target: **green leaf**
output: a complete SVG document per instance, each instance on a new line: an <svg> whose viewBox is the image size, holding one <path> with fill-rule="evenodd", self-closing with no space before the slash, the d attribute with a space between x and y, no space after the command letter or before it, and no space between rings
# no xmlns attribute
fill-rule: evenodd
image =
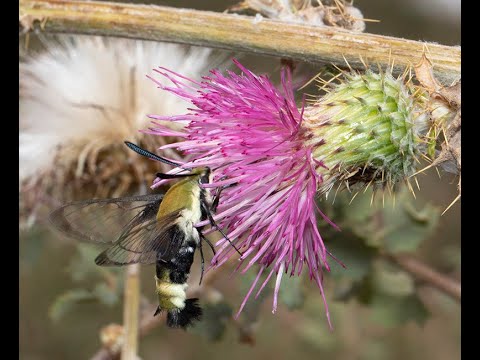
<svg viewBox="0 0 480 360"><path fill-rule="evenodd" d="M193 328L192 327L192 332L202 335L210 341L216 341L220 340L225 332L227 323L232 315L232 307L227 303L223 301L215 304L207 304L203 305L203 312L201 321Z"/></svg>
<svg viewBox="0 0 480 360"><path fill-rule="evenodd" d="M413 320L422 326L425 322L429 315L428 311L416 295L413 294L406 297L395 297L387 295L375 294L371 303L372 314L371 319L376 322L388 328L390 328L401 325Z"/></svg>
<svg viewBox="0 0 480 360"><path fill-rule="evenodd" d="M431 234L437 225L440 214L438 209L428 204L423 208L419 210L415 209L411 203L404 203L402 206L392 210L390 206L386 206L383 212L384 222L386 230L384 238L384 245L387 250L392 253L401 252L411 252L416 250L421 242Z"/></svg>
<svg viewBox="0 0 480 360"><path fill-rule="evenodd" d="M378 228L376 216L378 209L372 201L372 192L369 188L368 191L358 193L353 200L353 194L345 193L339 194L337 198L339 199L338 203L335 208L335 222L341 227L342 233L349 232L346 237L351 234L360 239L369 247L377 248L382 245L382 235Z"/></svg>
<svg viewBox="0 0 480 360"><path fill-rule="evenodd" d="M335 207L334 213L341 214L340 221L336 217L335 220L341 227L343 231L349 230L365 241L367 245L378 248L383 247L391 253L415 251L423 240L432 234L439 220L440 210L428 204L416 210L417 202L405 187L400 191L394 195L377 193L372 203L372 192L361 193L349 204L344 196L340 197L339 205ZM344 209L339 209L340 205Z"/></svg>
<svg viewBox="0 0 480 360"><path fill-rule="evenodd" d="M353 280L360 280L368 274L372 267L372 261L376 254L376 250L373 248L367 245L358 237L353 234L347 232L342 234L342 237L339 236L328 242L327 246L330 252L346 266L346 270L332 261L328 263L332 263L330 275L334 277L347 277Z"/></svg>
<svg viewBox="0 0 480 360"><path fill-rule="evenodd" d="M360 303L365 305L369 305L372 301L375 291L373 283L373 275L374 274L370 273L361 281L355 283L352 292Z"/></svg>
<svg viewBox="0 0 480 360"><path fill-rule="evenodd" d="M291 333L303 340L306 346L323 353L331 351L336 351L344 346L342 342L342 337L338 336L342 331L343 318L347 308L344 303L332 302L329 303L329 309L334 328L333 333L329 328L325 313L325 309L321 300L316 296L309 296L306 301L302 315L299 320L292 323ZM335 358L334 353L331 357L326 356L325 358Z"/></svg>
<svg viewBox="0 0 480 360"><path fill-rule="evenodd" d="M305 300L305 290L303 280L303 276L288 276L284 274L279 292L279 297L280 301L286 305L289 310L294 310L302 308L304 304Z"/></svg>
<svg viewBox="0 0 480 360"><path fill-rule="evenodd" d="M375 291L386 295L399 297L406 296L413 294L415 289L413 280L410 274L407 273L394 266L383 261L378 261L375 265L375 270L372 277L372 285Z"/></svg>
<svg viewBox="0 0 480 360"><path fill-rule="evenodd" d="M334 300L342 302L346 302L355 297L359 302L364 304L368 304L371 298L372 292L373 290L370 277L368 274L366 277L359 281L345 278L335 280L335 286L333 296Z"/></svg>
<svg viewBox="0 0 480 360"><path fill-rule="evenodd" d="M50 318L54 321L58 321L61 317L71 310L74 306L80 302L83 302L95 300L96 296L90 292L84 289L73 289L68 291L57 297L49 309L49 314Z"/></svg>

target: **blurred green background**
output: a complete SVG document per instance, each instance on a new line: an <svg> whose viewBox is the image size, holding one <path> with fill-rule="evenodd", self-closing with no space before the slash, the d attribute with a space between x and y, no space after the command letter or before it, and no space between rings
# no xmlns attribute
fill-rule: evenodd
<svg viewBox="0 0 480 360"><path fill-rule="evenodd" d="M269 357L279 359L424 359L460 359L460 305L446 296L427 286L416 287L423 308L429 314L427 318L412 316L412 320L394 321L389 317L402 316L397 307L392 316L386 305L382 310L369 308L353 298L345 302L336 301L332 298L340 286L333 281L339 273L355 270L355 263L350 267L346 258L347 271L333 264L331 274L326 275L327 298L331 308L334 330L329 332L321 298L315 286L307 281L301 284L302 291L287 293L274 316L271 312L271 295L267 296L259 309L250 309L244 316L257 313L253 334L255 345L241 342L238 328L232 320L225 320L226 328L221 339L212 342L197 329L186 332L158 326L140 341L140 355L142 359L246 359L263 359ZM20 358L25 360L48 359L88 359L100 348L99 330L111 322L121 323L122 313L121 301L112 306L86 301L75 306L54 322L49 315L53 302L65 291L83 286L92 287L93 282L74 282L69 268L73 258L78 257L77 247L46 228L38 226L20 234ZM355 2L366 18L379 19L380 23L368 23L366 32L430 41L448 45L460 45L460 1L423 0L419 1L392 0L388 1L359 0ZM438 225L418 249L417 256L440 271L460 279L460 201L438 220ZM441 178L432 170L419 177L420 189L412 202L417 209L431 203L441 212L457 196L456 179L449 174L441 173ZM227 271L218 278L216 285L236 312L253 277L232 277ZM220 11L234 4L234 1L164 1L156 3L162 5ZM242 62L256 72L271 71L272 58L243 54ZM152 268L142 270L142 288L145 296L154 302ZM298 310L289 311L285 304L300 303ZM286 280L281 286L285 288L299 286Z"/></svg>

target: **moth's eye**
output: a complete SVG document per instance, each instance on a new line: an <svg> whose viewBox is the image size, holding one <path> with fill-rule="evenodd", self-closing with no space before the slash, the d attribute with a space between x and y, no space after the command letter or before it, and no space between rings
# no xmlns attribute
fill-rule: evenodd
<svg viewBox="0 0 480 360"><path fill-rule="evenodd" d="M209 177L208 175L204 175L200 177L200 183L203 184L208 184L209 182Z"/></svg>

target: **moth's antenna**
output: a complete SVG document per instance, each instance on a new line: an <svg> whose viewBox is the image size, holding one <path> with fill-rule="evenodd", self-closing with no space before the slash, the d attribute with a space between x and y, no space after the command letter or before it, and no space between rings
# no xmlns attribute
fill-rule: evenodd
<svg viewBox="0 0 480 360"><path fill-rule="evenodd" d="M159 161L167 164L172 166L181 167L182 165L171 161L161 157L138 146L138 145L132 143L128 141L125 141L125 143L130 149L143 156L150 158L150 159Z"/></svg>

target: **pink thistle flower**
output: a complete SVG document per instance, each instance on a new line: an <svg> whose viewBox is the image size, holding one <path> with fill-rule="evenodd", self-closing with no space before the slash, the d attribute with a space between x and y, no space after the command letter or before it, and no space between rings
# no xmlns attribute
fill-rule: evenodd
<svg viewBox="0 0 480 360"><path fill-rule="evenodd" d="M226 76L215 70L200 83L163 68L153 71L171 80L174 86L169 87L152 78L159 88L175 94L193 104L189 114L174 116L149 115L153 119L172 122L187 122L182 130L175 130L158 121L146 132L157 135L181 137L183 141L161 147L161 149L174 147L187 155L190 160L185 166L192 167L208 166L212 169L213 181L205 186L212 188L223 188L215 219L221 228L228 231L228 238L244 252L240 259L243 274L257 263L260 269L237 314L239 315L263 273L270 271L258 290L257 297L274 273L276 277L272 312L276 312L278 294L283 274L300 275L306 263L310 276L317 284L324 302L328 321L331 326L328 308L323 288L323 269L330 270L327 260L328 253L317 225L317 212L327 222L336 227L315 205L315 196L323 180L319 169L326 165L312 157L313 146L306 146L307 134L302 127L303 105L301 110L297 109L292 88L290 71L284 70L281 75L282 92L278 90L266 76L257 76L234 60L235 64L244 73L240 75L228 71ZM213 267L220 266L236 253L234 248L223 238L217 243L218 251L212 262Z"/></svg>

